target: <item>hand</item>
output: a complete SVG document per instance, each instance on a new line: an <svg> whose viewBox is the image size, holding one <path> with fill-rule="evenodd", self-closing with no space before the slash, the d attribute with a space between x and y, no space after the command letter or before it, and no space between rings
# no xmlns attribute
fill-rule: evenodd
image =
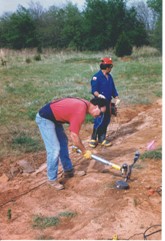
<svg viewBox="0 0 165 241"><path fill-rule="evenodd" d="M83 155L85 159L91 159L92 157L91 158L92 154L90 150L86 150L84 154Z"/></svg>
<svg viewBox="0 0 165 241"><path fill-rule="evenodd" d="M74 146L72 146L72 150L73 152L77 152L78 154L79 151L78 147Z"/></svg>
<svg viewBox="0 0 165 241"><path fill-rule="evenodd" d="M99 93L98 98L106 99L104 95L100 94Z"/></svg>
<svg viewBox="0 0 165 241"><path fill-rule="evenodd" d="M120 99L116 99L115 105L117 106L115 107L118 107L120 103Z"/></svg>

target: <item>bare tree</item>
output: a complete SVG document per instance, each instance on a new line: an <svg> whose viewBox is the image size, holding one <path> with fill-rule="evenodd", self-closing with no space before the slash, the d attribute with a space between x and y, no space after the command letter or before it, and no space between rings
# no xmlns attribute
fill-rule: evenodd
<svg viewBox="0 0 165 241"><path fill-rule="evenodd" d="M139 21L143 22L145 25L146 30L149 31L154 29L155 27L155 25L157 17L156 13L150 8L148 6L146 2L147 1L141 0L142 1L137 0L130 3L130 6L135 8L137 13L137 17Z"/></svg>
<svg viewBox="0 0 165 241"><path fill-rule="evenodd" d="M42 18L44 12L46 11L40 3L41 2L35 2L31 1L29 4L30 13L31 13L34 19L38 20Z"/></svg>

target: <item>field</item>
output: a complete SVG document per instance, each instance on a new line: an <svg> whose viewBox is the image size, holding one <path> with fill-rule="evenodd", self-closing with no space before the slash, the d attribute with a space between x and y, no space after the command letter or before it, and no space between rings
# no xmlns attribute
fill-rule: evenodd
<svg viewBox="0 0 165 241"><path fill-rule="evenodd" d="M161 154L162 144L162 58L155 49L145 47L140 49L135 49L131 57L117 58L111 50L98 53L57 52L52 50L46 50L39 56L34 50L30 52L26 50L19 52L5 50L1 51L2 57L6 59L6 66L0 66L0 97L1 101L0 118L1 127L0 152L0 231L0 239L111 239L115 234L120 239L143 240L146 234L153 233L146 239L161 240L162 210L162 198L161 194L162 182L162 158ZM70 154L76 169L86 170L87 175L83 177L74 177L69 180L62 180L65 184L66 189L59 192L49 187L46 182L46 160L44 147L34 120L35 115L40 107L53 98L67 96L76 96L88 99L92 97L90 93L90 78L99 68L100 58L111 54L114 64L112 73L121 99L121 104L118 111L118 116L113 118L108 130L108 138L112 140L113 146L106 149L99 147L94 150L95 154L115 163L121 165L126 162L131 165L136 149L141 153L140 159L134 167L128 190L118 190L114 187L114 183L122 178L119 172L96 161L86 161L78 154L71 151L71 140L69 144ZM89 116L81 131L82 142L87 146L92 130L92 125ZM153 150L148 150L147 145L154 140ZM58 175L62 175L61 168ZM66 124L66 131L69 135Z"/></svg>

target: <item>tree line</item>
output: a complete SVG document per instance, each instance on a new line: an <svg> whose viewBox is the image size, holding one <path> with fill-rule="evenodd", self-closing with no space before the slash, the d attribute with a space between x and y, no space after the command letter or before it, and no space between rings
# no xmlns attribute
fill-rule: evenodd
<svg viewBox="0 0 165 241"><path fill-rule="evenodd" d="M82 51L86 50L95 51L107 49L116 47L119 41L124 38L132 46L139 47L145 45L150 45L162 50L162 0L148 0L146 4L142 1L128 7L126 0L86 0L84 9L81 12L76 5L69 2L63 7L52 6L47 10L43 9L42 5L38 2L30 2L28 8L19 5L15 13L4 13L0 19L0 48L10 48L14 49L33 48L37 48L39 52L43 48L70 49Z"/></svg>

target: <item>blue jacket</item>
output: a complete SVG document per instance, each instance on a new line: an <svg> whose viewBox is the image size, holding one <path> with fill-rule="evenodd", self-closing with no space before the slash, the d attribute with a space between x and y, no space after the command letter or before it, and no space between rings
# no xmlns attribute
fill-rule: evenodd
<svg viewBox="0 0 165 241"><path fill-rule="evenodd" d="M96 91L105 96L107 100L111 101L112 97L116 98L114 97L118 96L118 92L117 91L112 77L111 74L108 74L108 79L104 76L103 72L100 70L94 75L91 81L91 91L94 96L94 92Z"/></svg>

